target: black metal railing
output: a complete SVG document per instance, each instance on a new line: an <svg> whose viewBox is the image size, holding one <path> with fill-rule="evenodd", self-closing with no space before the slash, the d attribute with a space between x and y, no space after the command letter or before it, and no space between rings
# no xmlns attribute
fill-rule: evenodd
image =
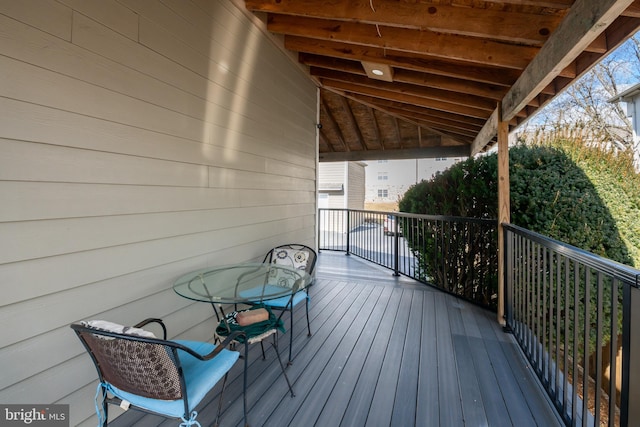
<svg viewBox="0 0 640 427"><path fill-rule="evenodd" d="M640 386L637 374L634 381L632 375L636 369L630 362L640 363L637 352L631 353L638 340L632 328L637 327L631 320L633 311L637 317L640 307L634 307L632 295L638 292L639 271L521 228L505 224L506 302L505 310L507 326L511 329L551 399L567 425L599 426L638 425L639 419L633 419L635 407L632 402Z"/></svg>
<svg viewBox="0 0 640 427"><path fill-rule="evenodd" d="M346 252L391 269L395 275L404 275L439 288L493 310L497 309L497 222L493 220L427 215L344 209L319 209L319 250L333 250Z"/></svg>

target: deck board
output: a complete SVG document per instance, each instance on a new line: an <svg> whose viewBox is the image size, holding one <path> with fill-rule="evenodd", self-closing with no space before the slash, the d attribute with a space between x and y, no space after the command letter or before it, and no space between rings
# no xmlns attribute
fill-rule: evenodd
<svg viewBox="0 0 640 427"><path fill-rule="evenodd" d="M561 426L560 422L512 337L503 332L495 320L495 314L404 277L395 277L389 271L356 258L339 253L322 253L319 258L315 285L310 291L312 299L310 309L312 336L307 336L304 307L294 311L293 364L286 369L297 396L291 397L272 348L266 346L266 360L262 360L259 344L250 347L247 396L250 426L466 426ZM222 426L242 426L242 363L237 363L229 376L223 400ZM112 426L176 426L176 421L130 411L114 420ZM198 409L198 419L204 427L212 424L217 410L219 385L205 399ZM279 338L279 349L285 363L288 353L289 337L288 333Z"/></svg>

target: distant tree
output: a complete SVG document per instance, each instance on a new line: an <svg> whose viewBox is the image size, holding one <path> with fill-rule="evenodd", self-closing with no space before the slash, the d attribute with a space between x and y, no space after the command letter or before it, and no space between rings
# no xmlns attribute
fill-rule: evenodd
<svg viewBox="0 0 640 427"><path fill-rule="evenodd" d="M634 143L632 124L621 102L607 102L633 85L640 82L640 32L631 38L613 53L602 60L558 97L538 113L534 119L524 126L520 132L530 134L540 130L545 131L568 127L573 128L580 127L588 134L597 136L597 140L621 150L640 152L640 148Z"/></svg>

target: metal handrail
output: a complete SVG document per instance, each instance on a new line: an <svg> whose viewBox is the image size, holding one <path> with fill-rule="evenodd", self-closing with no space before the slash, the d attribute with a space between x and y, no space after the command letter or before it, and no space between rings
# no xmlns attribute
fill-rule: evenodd
<svg viewBox="0 0 640 427"><path fill-rule="evenodd" d="M451 216L345 209L319 209L318 233L319 249L343 251L348 255L352 254L392 270L394 275L404 275L494 310L497 305L497 221L493 219L467 218ZM456 237L452 239L445 237L455 230ZM482 236L482 242L476 241L478 236ZM451 245L449 240L454 240L457 245Z"/></svg>
<svg viewBox="0 0 640 427"><path fill-rule="evenodd" d="M567 425L630 425L630 410L639 404L636 390L640 387L630 376L630 361L638 359L638 354L632 354L632 348L638 348L640 338L631 320L633 311L638 312L640 305L632 306L632 292L638 292L640 271L511 224L503 224L505 230L506 296L506 322L545 389ZM618 363L622 363L622 376L616 379L614 374L605 384L604 371L617 373ZM621 390L616 389L616 382L622 382ZM621 348L621 361L617 356Z"/></svg>

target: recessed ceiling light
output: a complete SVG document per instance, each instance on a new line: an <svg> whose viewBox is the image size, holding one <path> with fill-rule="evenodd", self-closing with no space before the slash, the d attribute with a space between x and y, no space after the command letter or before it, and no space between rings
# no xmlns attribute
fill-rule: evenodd
<svg viewBox="0 0 640 427"><path fill-rule="evenodd" d="M386 81L391 83L393 80L393 71L392 67L386 64L374 63L362 61L363 67L368 77L373 79Z"/></svg>

